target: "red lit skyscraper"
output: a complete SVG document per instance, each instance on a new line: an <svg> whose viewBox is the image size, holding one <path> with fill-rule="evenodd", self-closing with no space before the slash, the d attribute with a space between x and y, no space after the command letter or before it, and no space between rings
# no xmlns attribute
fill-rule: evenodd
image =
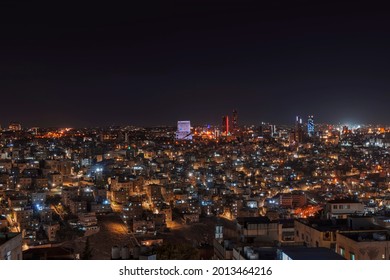
<svg viewBox="0 0 390 280"><path fill-rule="evenodd" d="M229 117L227 116L223 116L222 119L222 133L226 135L226 137L229 133Z"/></svg>

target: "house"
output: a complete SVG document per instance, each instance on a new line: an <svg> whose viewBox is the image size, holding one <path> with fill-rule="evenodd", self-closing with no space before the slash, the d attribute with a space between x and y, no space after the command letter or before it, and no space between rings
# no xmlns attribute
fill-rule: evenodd
<svg viewBox="0 0 390 280"><path fill-rule="evenodd" d="M349 215L358 214L363 214L364 212L364 204L360 202L348 199L341 199L339 200L334 200L330 201L326 204L325 211L326 218L331 219L331 218L342 219L346 219Z"/></svg>
<svg viewBox="0 0 390 280"><path fill-rule="evenodd" d="M354 260L390 260L390 233L386 230L361 230L363 231L339 232L337 233L336 252L340 255L347 259Z"/></svg>
<svg viewBox="0 0 390 280"><path fill-rule="evenodd" d="M272 242L280 239L279 235L282 231L282 225L277 221L271 221L266 217L239 217L236 222L237 230L240 236L241 241L246 242L252 242L256 240L261 241Z"/></svg>

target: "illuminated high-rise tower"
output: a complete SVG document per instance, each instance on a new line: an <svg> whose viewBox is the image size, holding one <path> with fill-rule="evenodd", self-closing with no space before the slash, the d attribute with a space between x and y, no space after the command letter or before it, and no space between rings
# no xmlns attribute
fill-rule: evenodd
<svg viewBox="0 0 390 280"><path fill-rule="evenodd" d="M307 128L307 129L309 137L313 137L314 135L315 126L314 123L314 118L311 114L309 117L308 115Z"/></svg>
<svg viewBox="0 0 390 280"><path fill-rule="evenodd" d="M238 130L238 113L236 109L234 109L232 115L232 129L234 132L237 128Z"/></svg>
<svg viewBox="0 0 390 280"><path fill-rule="evenodd" d="M227 116L223 116L222 119L222 133L226 135L226 137L229 133L229 117Z"/></svg>
<svg viewBox="0 0 390 280"><path fill-rule="evenodd" d="M295 142L300 143L304 142L303 141L303 125L302 118L300 116L296 116L295 129Z"/></svg>
<svg viewBox="0 0 390 280"><path fill-rule="evenodd" d="M191 125L190 121L178 121L177 126L176 139L179 140L192 140Z"/></svg>

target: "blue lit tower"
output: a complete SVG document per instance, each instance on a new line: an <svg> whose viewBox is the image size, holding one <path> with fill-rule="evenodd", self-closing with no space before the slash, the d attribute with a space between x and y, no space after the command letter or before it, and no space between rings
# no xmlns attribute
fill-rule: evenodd
<svg viewBox="0 0 390 280"><path fill-rule="evenodd" d="M307 129L309 137L313 137L314 135L314 131L315 127L314 122L314 118L311 114L310 116L309 114L307 124Z"/></svg>

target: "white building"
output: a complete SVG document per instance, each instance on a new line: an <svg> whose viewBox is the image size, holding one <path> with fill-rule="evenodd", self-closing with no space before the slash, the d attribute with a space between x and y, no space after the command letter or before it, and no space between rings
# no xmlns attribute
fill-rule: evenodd
<svg viewBox="0 0 390 280"><path fill-rule="evenodd" d="M179 140L192 140L191 125L190 121L178 121L176 136L176 139Z"/></svg>
<svg viewBox="0 0 390 280"><path fill-rule="evenodd" d="M329 201L326 205L325 212L328 219L334 218L339 219L345 219L349 216L355 214L363 214L364 212L364 204L360 202L345 199L343 200L337 200Z"/></svg>

